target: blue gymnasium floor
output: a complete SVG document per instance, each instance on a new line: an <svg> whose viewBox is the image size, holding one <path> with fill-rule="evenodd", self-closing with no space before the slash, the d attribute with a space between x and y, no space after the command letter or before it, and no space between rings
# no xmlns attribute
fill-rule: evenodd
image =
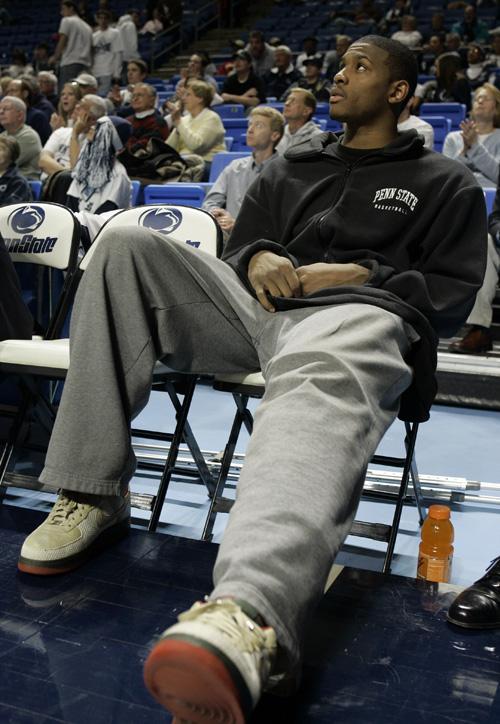
<svg viewBox="0 0 500 724"><path fill-rule="evenodd" d="M203 487L177 481L171 486L159 533L149 534L137 525L128 538L72 574L43 580L16 572L16 560L23 538L42 520L51 503L50 495L10 491L0 512L2 586L0 590L0 724L36 724L48 722L122 724L169 722L170 717L150 699L142 684L142 664L155 637L175 620L176 615L210 590L216 545L198 541L208 503ZM500 552L499 505L475 503L452 505L456 540L452 585L423 584L414 580L419 535L415 509L405 508L393 568L394 575L385 577L373 570L381 567L381 553L373 543L368 549L362 539L350 539L338 558L328 590L308 633L303 686L289 701L267 696L253 715L252 724L363 723L404 724L500 721L500 631L478 632L463 631L446 624L446 609L458 590L482 573L489 561ZM494 482L500 479L496 457L500 428L500 414L436 407L430 422L421 428L417 451L420 472ZM203 449L221 449L232 412L231 398L218 396L215 405L212 391L202 387L197 393L190 419ZM138 423L172 429L164 395L156 392ZM387 513L385 505L363 502L358 518L373 519ZM391 430L383 444L384 452L399 444L400 430ZM133 481L134 490L151 489L142 474ZM215 540L220 539L226 516L219 516Z"/></svg>

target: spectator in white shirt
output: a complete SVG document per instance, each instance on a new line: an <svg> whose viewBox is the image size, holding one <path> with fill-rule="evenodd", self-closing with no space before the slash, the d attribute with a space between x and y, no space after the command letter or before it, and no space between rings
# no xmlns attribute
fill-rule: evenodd
<svg viewBox="0 0 500 724"><path fill-rule="evenodd" d="M423 39L421 34L417 29L417 22L415 17L410 15L404 15L401 21L401 30L398 31L392 34L392 39L399 41L407 47L412 50L420 47Z"/></svg>
<svg viewBox="0 0 500 724"><path fill-rule="evenodd" d="M93 51L93 59L92 72L98 83L98 94L104 96L109 92L112 78L120 78L122 70L123 49L122 37L119 29L110 27L111 13L106 10L99 10L96 14L96 19L98 23L98 30L93 33L93 39L92 43Z"/></svg>
<svg viewBox="0 0 500 724"><path fill-rule="evenodd" d="M76 4L71 0L63 0L61 7L62 20L59 27L59 39L53 55L49 60L52 64L60 60L59 79L60 87L79 74L88 70L91 63L92 37L92 31L89 25L78 16Z"/></svg>
<svg viewBox="0 0 500 724"><path fill-rule="evenodd" d="M415 105L416 99L413 95L399 116L397 128L398 132L402 132L413 129L417 131L420 135L424 137L424 146L432 151L434 147L434 130L431 124L411 113Z"/></svg>

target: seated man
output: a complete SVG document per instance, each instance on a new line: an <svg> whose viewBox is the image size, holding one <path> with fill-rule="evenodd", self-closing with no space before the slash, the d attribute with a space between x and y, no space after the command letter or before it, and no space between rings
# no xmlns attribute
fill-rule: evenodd
<svg viewBox="0 0 500 724"><path fill-rule="evenodd" d="M38 179L40 175L40 169L38 163L42 146L38 134L30 127L25 123L26 115L26 105L21 99L11 96L4 96L0 101L0 124L5 129L1 135L5 135L13 138L18 142L20 149L20 153L17 164L20 173L25 177L29 179Z"/></svg>
<svg viewBox="0 0 500 724"><path fill-rule="evenodd" d="M124 226L104 233L78 291L72 323L72 358L41 481L63 488L51 514L24 542L18 565L26 573L47 574L71 570L90 557L101 545L128 530L130 508L128 484L134 469L129 420L147 403L154 363L159 358L174 369L222 373L262 369L266 380L266 394L258 409L233 509L219 550L214 572L215 588L205 602L195 604L157 643L146 662L145 681L156 698L180 720L247 722L264 688L298 675L305 626L322 596L332 562L350 529L368 464L383 434L398 414L425 420L434 395L437 335L456 329L468 313L484 272L485 207L482 192L466 168L422 147L422 139L412 131L397 135L397 117L417 84L417 66L412 52L387 38L368 36L354 42L346 53L332 93L332 116L346 124L345 135L322 134L267 165L246 195L222 261L147 229Z"/></svg>
<svg viewBox="0 0 500 724"><path fill-rule="evenodd" d="M234 54L234 72L228 76L224 83L221 94L222 99L226 103L239 103L250 108L266 101L265 85L263 80L254 73L252 67L252 59L248 51L240 50Z"/></svg>
<svg viewBox="0 0 500 724"><path fill-rule="evenodd" d="M224 233L225 239L231 232L245 195L249 187L271 160L276 157L275 148L283 135L284 125L284 118L276 109L260 106L252 110L250 114L246 138L247 145L253 149L252 154L243 158L236 159L225 167L206 196L202 206L216 218Z"/></svg>
<svg viewBox="0 0 500 724"><path fill-rule="evenodd" d="M304 77L297 82L296 87L304 88L313 94L317 102L329 102L331 84L329 80L321 75L321 71L323 63L322 58L313 57L307 58L303 61L304 73Z"/></svg>
<svg viewBox="0 0 500 724"><path fill-rule="evenodd" d="M42 70L37 75L37 80L40 92L52 106L55 110L57 108L59 101L59 96L57 90L57 85L58 83L57 78L53 72L46 70Z"/></svg>
<svg viewBox="0 0 500 724"><path fill-rule="evenodd" d="M26 124L35 130L39 136L42 145L47 141L51 133L50 121L51 115L55 112L55 108L39 92L34 81L26 78L18 78L10 81L7 90L7 95L19 98L26 104Z"/></svg>
<svg viewBox="0 0 500 724"><path fill-rule="evenodd" d="M275 50L275 66L263 76L267 96L274 97L278 100L283 100L289 88L303 77L301 73L293 66L292 57L292 53L289 47L284 45L280 45Z"/></svg>
<svg viewBox="0 0 500 724"><path fill-rule="evenodd" d="M286 123L283 136L277 147L277 152L283 154L290 148L320 133L321 129L312 121L312 117L316 109L316 100L313 94L307 90L299 88L293 88L289 93L284 105L283 113Z"/></svg>
<svg viewBox="0 0 500 724"><path fill-rule="evenodd" d="M145 147L151 138L156 138L162 141L166 140L170 132L167 124L161 114L156 108L156 99L157 95L156 90L152 85L145 83L136 83L132 89L131 104L134 114L126 118L132 124L132 131L127 143L127 148L133 153L140 149Z"/></svg>

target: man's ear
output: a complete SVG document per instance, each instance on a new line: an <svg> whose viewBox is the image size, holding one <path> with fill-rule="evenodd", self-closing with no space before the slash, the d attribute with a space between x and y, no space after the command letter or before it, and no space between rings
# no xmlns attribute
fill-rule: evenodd
<svg viewBox="0 0 500 724"><path fill-rule="evenodd" d="M409 91L409 83L405 80L398 80L391 83L389 87L388 98L389 103L394 104L399 104L403 102L408 97Z"/></svg>

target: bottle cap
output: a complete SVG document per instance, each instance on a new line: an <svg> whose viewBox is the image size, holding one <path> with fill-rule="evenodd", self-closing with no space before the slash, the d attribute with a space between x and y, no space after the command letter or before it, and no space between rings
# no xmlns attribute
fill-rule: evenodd
<svg viewBox="0 0 500 724"><path fill-rule="evenodd" d="M442 520L450 518L450 507L443 505L431 505L429 508L429 517L435 519Z"/></svg>

